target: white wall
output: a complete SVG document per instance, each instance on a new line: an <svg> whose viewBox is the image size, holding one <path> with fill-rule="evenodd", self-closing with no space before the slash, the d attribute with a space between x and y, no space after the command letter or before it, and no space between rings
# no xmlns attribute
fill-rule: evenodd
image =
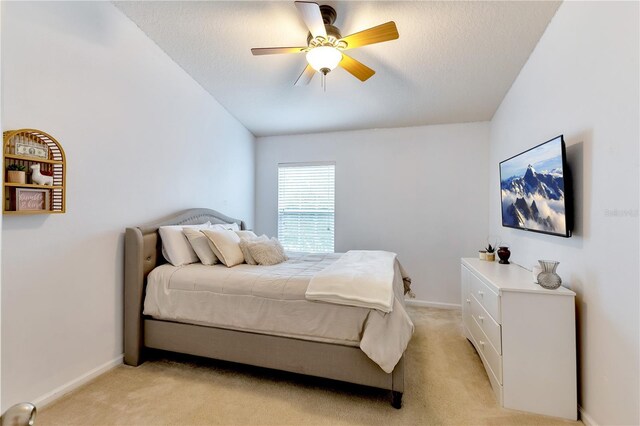
<svg viewBox="0 0 640 426"><path fill-rule="evenodd" d="M514 261L530 267L539 257L560 260L558 272L568 286L577 292L580 395L581 405L591 419L599 424L638 424L639 378L639 222L638 218L639 150L639 6L637 2L565 2L561 6L530 58L494 116L491 127L490 164L490 228L511 244ZM565 135L569 162L574 170L577 226L573 238L567 239L502 228L500 216L498 162L561 133Z"/></svg>
<svg viewBox="0 0 640 426"><path fill-rule="evenodd" d="M485 183L488 178L488 151L489 123L476 123L270 137L258 138L256 144L256 231L277 236L277 164L287 162L336 161L336 201L335 248L338 253L353 249L382 249L396 252L413 279L413 288L419 300L460 305L459 257L474 256L486 241L488 225L488 191Z"/></svg>
<svg viewBox="0 0 640 426"><path fill-rule="evenodd" d="M252 223L254 207L254 137L109 2L38 3L2 2L2 122L5 129L32 127L47 131L60 141L68 158L67 214L4 218L2 237L2 409L22 400L40 400L53 390L119 358L122 352L123 229L127 226L141 224L189 207L210 207Z"/></svg>

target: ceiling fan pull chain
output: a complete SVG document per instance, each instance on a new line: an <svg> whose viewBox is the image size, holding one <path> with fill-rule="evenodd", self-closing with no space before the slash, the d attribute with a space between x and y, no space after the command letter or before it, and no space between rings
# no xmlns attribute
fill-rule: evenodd
<svg viewBox="0 0 640 426"><path fill-rule="evenodd" d="M323 92L326 92L326 77L327 73L326 72L322 72L322 78L321 80L322 84Z"/></svg>

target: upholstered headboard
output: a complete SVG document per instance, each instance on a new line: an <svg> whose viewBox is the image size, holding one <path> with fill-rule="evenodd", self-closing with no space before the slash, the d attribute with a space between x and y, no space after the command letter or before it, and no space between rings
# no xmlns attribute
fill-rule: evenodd
<svg viewBox="0 0 640 426"><path fill-rule="evenodd" d="M245 223L241 220L232 218L210 209L198 208L186 210L166 218L142 226L127 228L125 236L124 289L124 337L125 363L131 365L138 365L140 352L143 341L143 328L142 313L147 275L157 266L167 261L162 257L161 243L158 232L159 227L171 225L186 225L206 223L208 220L212 223L237 223L241 229L246 229Z"/></svg>

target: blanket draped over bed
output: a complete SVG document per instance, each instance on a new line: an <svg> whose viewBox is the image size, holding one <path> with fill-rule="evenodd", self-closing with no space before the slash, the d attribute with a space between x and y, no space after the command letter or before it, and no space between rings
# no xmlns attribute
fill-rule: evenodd
<svg viewBox="0 0 640 426"><path fill-rule="evenodd" d="M338 260L315 275L310 281L306 291L306 299L310 300L375 309L388 313L393 310L394 294L393 288L394 266L397 254L391 252L383 251L359 250L351 250L341 256Z"/></svg>
<svg viewBox="0 0 640 426"><path fill-rule="evenodd" d="M351 250L344 254L335 262L313 276L306 290L306 299L310 300L371 309L360 345L361 349L386 372L391 372L406 348L413 331L413 325L398 298L402 298L403 294L397 294L398 285L394 286L394 277L399 273L403 283L403 293L410 281L399 262L395 253L385 251ZM411 323L411 328L405 325Z"/></svg>

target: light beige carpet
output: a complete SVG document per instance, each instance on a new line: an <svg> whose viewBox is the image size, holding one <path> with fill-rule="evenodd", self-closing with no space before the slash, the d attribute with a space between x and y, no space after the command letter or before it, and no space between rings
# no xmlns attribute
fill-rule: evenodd
<svg viewBox="0 0 640 426"><path fill-rule="evenodd" d="M389 392L327 380L193 357L161 355L136 368L121 366L101 376L42 410L37 417L36 425L206 425L210 424L239 425L249 424L288 425L432 425L447 424L464 425L546 425L575 423L499 408L483 367L473 348L462 334L459 311L418 308L408 308L416 326L416 331L407 351L403 407L400 411L391 407Z"/></svg>

